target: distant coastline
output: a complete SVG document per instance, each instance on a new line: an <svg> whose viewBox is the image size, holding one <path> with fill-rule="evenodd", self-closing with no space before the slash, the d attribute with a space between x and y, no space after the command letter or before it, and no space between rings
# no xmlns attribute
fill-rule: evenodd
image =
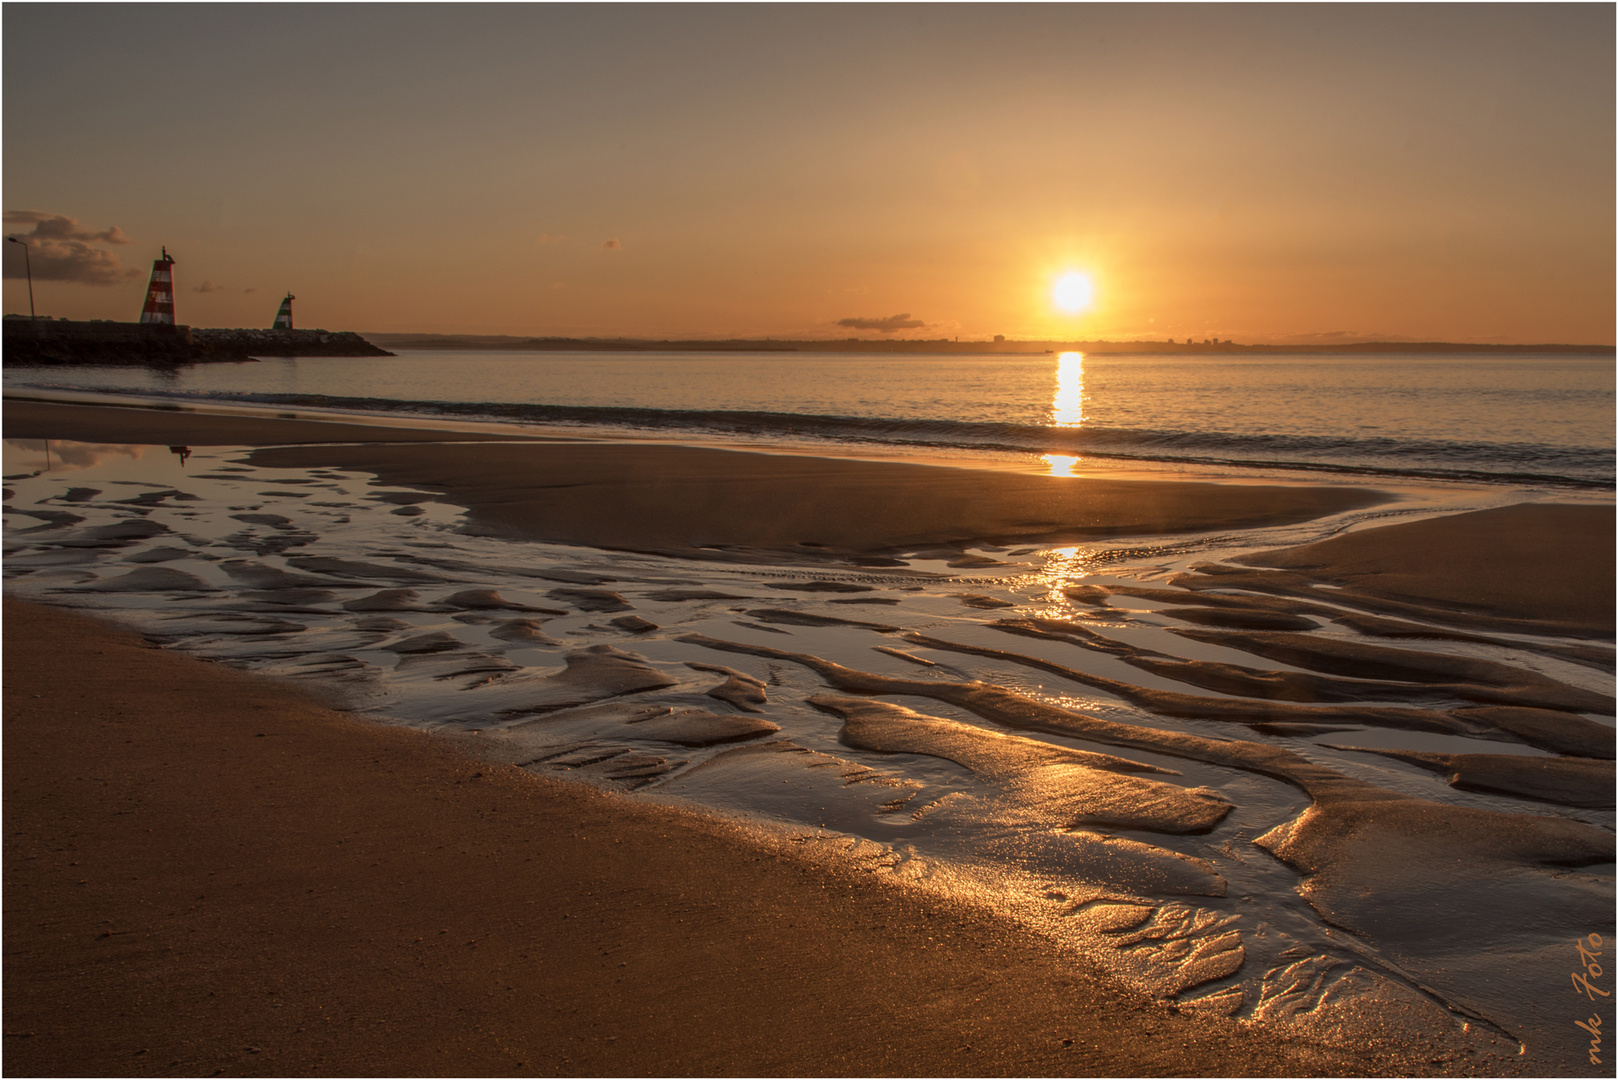
<svg viewBox="0 0 1618 1080"><path fill-rule="evenodd" d="M1021 340L981 341L898 339L677 339L536 337L368 332L365 339L392 350L494 350L517 351L879 353L965 355L1031 355L1075 351L1091 354L1216 355L1263 355L1268 354L1377 355L1393 353L1609 355L1618 350L1614 345L1564 344L1501 345L1440 342L1376 342L1303 345L1207 343Z"/></svg>

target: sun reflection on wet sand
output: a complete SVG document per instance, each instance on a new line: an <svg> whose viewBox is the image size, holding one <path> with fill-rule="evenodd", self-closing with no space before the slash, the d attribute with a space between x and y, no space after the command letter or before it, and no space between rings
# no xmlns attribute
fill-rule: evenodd
<svg viewBox="0 0 1618 1080"><path fill-rule="evenodd" d="M1091 573L1094 552L1089 549L1074 546L1049 549L1041 553L1046 562L1034 579L1046 589L1045 601L1064 605L1066 601L1061 590Z"/></svg>
<svg viewBox="0 0 1618 1080"><path fill-rule="evenodd" d="M1067 477L1074 475L1073 469L1082 459L1076 456L1046 454L1041 457L1049 468L1051 476Z"/></svg>

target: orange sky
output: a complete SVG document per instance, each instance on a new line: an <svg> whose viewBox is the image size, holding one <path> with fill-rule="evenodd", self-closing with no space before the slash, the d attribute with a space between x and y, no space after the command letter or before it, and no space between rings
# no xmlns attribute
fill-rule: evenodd
<svg viewBox="0 0 1618 1080"><path fill-rule="evenodd" d="M40 313L134 320L160 244L175 255L179 319L197 325L268 325L284 290L297 293L299 324L356 330L633 336L880 336L838 321L909 316L897 336L1305 340L1314 335L1492 342L1614 341L1614 13L1611 5L487 6L10 5L4 6L5 232L31 240ZM1050 284L1069 269L1092 276L1096 303L1079 317L1055 309ZM5 244L5 311L27 312L19 245Z"/></svg>

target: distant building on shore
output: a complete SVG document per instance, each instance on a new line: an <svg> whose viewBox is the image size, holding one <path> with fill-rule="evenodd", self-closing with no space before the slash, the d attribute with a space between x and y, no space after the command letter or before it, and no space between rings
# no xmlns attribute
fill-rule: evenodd
<svg viewBox="0 0 1618 1080"><path fill-rule="evenodd" d="M172 267L176 261L167 254L165 245L160 259L154 261L145 301L138 323L172 326L176 324L173 296Z"/></svg>
<svg viewBox="0 0 1618 1080"><path fill-rule="evenodd" d="M282 329L289 330L294 329L292 310L292 302L296 297L289 291L283 299L271 329Z"/></svg>

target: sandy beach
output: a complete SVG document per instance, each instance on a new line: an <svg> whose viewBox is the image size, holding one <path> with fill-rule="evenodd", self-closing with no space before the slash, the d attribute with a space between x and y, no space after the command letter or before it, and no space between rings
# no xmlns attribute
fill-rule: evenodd
<svg viewBox="0 0 1618 1080"><path fill-rule="evenodd" d="M1510 1072L1516 1045L1496 1026L1335 1045L1323 1028L1242 1017L1219 965L1152 995L980 903L953 902L725 820L515 768L532 756L521 725L490 739L428 735L354 719L307 689L168 651L82 615L6 599L7 1071L19 1074L1297 1075ZM1531 504L1376 527L1183 572L1158 586L1083 585L1069 599L1102 620L1142 602L1188 615L1168 632L1227 650L1185 660L1099 638L1080 618L1006 617L988 627L997 643L876 622L901 601L833 576L843 608L751 608L752 633L671 639L749 670L718 667L735 702L779 700L784 668L815 672L808 704L842 719L842 744L878 752L937 754L1003 786L1010 807L1068 800L1043 826L1112 821L1135 837L1208 832L1230 807L1204 790L1142 779L1129 807L1076 811L1172 760L1195 785L1235 768L1290 784L1293 814L1256 842L1298 872L1308 903L1417 968L1428 960L1386 921L1428 917L1379 878L1391 866L1430 867L1437 847L1475 853L1477 880L1509 880L1527 897L1570 868L1611 861L1611 833L1569 816L1428 802L1304 760L1270 736L1362 724L1514 742L1536 757L1379 748L1417 766L1559 805L1610 807L1611 763L1610 696L1538 672L1407 644L1410 638L1501 644L1478 634L1541 634L1556 665L1611 662L1613 507ZM551 441L489 445L464 432L6 401L7 437L153 445L252 446L251 469L358 472L462 506L472 533L712 562L880 570L921 552L953 566L999 565L994 547L1276 528L1379 506L1385 495L1359 487L1106 481L647 444ZM458 592L435 608L413 594L447 580L395 567L373 598L346 591L374 565L296 554L293 527L239 506L271 538L224 566L258 592L236 620L308 618L340 600L367 633L430 609L541 641L544 608ZM912 677L838 664L783 636L782 625L821 635L888 633L895 669L966 654L1076 679L1157 716L1193 716L1232 736L1134 726L930 670ZM219 585L183 584L186 553L161 534L93 535L36 556L73 602L114 580L79 569L108 544L159 543L116 588L200 597ZM660 683L640 656L602 644L569 654L565 674L512 686L572 709L608 694ZM1051 757L1050 745L1012 734L980 746L960 723L876 700L885 695L973 712L1007 731L1051 734L1137 757ZM1217 906L1227 886L1204 860L1141 849L1189 894ZM1125 886L1065 893L1073 924L1147 910ZM1152 676L1131 684L1052 659L1081 640ZM436 679L475 670L429 666L464 654L415 636L398 650ZM1345 618L1366 643L1316 645L1319 618ZM1432 1001L1375 990L1388 1016L1424 1016ZM1454 1016L1492 1007L1493 998L1440 988ZM548 603L602 605L606 589L553 588ZM1286 665L1285 674L1230 664L1232 650ZM1569 919L1599 910L1599 880L1580 893ZM1445 887L1466 892L1475 878L1458 870ZM1530 986L1566 979L1548 966Z"/></svg>
<svg viewBox="0 0 1618 1080"><path fill-rule="evenodd" d="M902 889L742 837L721 824L467 758L449 741L358 722L270 681L160 651L80 615L7 601L5 671L7 1072L16 1075L1276 1075L1396 1068L1394 1064L1287 1043L1227 1020L1189 1017L1085 971L1041 941L965 908L929 903Z"/></svg>

